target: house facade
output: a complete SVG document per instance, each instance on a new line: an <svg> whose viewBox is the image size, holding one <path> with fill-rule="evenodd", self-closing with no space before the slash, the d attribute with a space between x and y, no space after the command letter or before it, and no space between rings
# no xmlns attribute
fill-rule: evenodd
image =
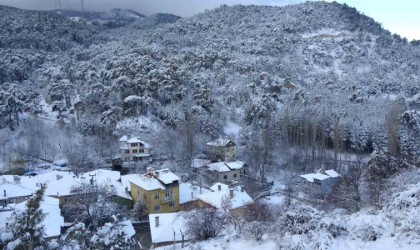
<svg viewBox="0 0 420 250"><path fill-rule="evenodd" d="M150 159L151 147L149 144L139 139L139 137L135 136L127 135L123 135L119 140L120 152L120 156L123 161L147 161Z"/></svg>
<svg viewBox="0 0 420 250"><path fill-rule="evenodd" d="M222 138L217 139L217 140L210 142L207 143L208 151L208 156L211 161L235 161L236 159L236 144L232 141L228 139Z"/></svg>
<svg viewBox="0 0 420 250"><path fill-rule="evenodd" d="M180 207L179 198L179 177L172 173L169 169L155 170L151 168L147 168L147 174L138 175L134 178L129 179L130 184L131 196L134 202L139 201L146 205L148 213L166 213L179 211Z"/></svg>

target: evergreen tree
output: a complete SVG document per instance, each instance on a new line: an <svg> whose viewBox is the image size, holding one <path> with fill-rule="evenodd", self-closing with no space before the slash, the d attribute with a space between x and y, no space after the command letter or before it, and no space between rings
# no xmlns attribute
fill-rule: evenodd
<svg viewBox="0 0 420 250"><path fill-rule="evenodd" d="M43 239L45 229L42 223L46 215L43 212L40 208L40 204L43 199L43 196L46 188L47 187L43 186L27 201L26 205L26 209L23 211L15 211L10 218L9 217L5 229L6 233L12 234L11 240L7 244L7 250L22 250L43 249L45 242L44 237Z"/></svg>

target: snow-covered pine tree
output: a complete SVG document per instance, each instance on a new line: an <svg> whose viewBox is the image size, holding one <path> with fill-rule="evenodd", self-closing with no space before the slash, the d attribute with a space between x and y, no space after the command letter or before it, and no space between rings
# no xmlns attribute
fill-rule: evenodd
<svg viewBox="0 0 420 250"><path fill-rule="evenodd" d="M26 209L23 211L15 211L9 219L8 219L5 230L11 236L10 240L0 243L0 246L5 245L7 250L29 250L36 249L38 250L43 249L45 242L44 237L44 226L42 223L45 217L45 215L40 207L41 202L46 188L46 186L42 186L26 203Z"/></svg>

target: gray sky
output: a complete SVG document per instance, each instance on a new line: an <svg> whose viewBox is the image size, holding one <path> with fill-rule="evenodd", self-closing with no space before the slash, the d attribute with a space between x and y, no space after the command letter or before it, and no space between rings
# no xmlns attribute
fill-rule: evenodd
<svg viewBox="0 0 420 250"><path fill-rule="evenodd" d="M289 4L294 4L303 2L306 0L84 0L84 6L85 10L105 11L114 8L126 8L134 10L147 15L159 12L176 14L185 17L190 16L208 9L212 9L222 4L232 5L239 4L272 5L283 6ZM380 23L387 29L409 39L420 39L420 0L354 0L335 0L338 2L345 3L356 8L365 14L373 18ZM81 10L81 0L5 0L0 0L0 5L14 6L19 8L45 10L58 8L58 2L61 1L61 8L76 9Z"/></svg>
<svg viewBox="0 0 420 250"><path fill-rule="evenodd" d="M92 10L103 11L115 8L124 8L132 9L147 15L159 12L171 13L185 17L187 16L191 16L206 9L212 9L223 4L231 5L238 4L275 5L283 5L304 2L304 0L83 0L85 10ZM71 9L81 9L81 0L4 0L0 0L0 4L18 7L18 8L44 10L58 8L58 2L61 2L61 7Z"/></svg>

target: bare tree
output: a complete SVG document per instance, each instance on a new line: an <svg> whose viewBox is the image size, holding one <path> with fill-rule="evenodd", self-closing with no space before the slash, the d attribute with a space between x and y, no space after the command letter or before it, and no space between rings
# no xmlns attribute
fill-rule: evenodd
<svg viewBox="0 0 420 250"><path fill-rule="evenodd" d="M218 236L221 231L226 227L226 216L224 211L220 209L210 208L201 208L199 209L191 210L183 215L186 221L187 233L192 236L196 240L206 240Z"/></svg>
<svg viewBox="0 0 420 250"><path fill-rule="evenodd" d="M93 175L90 182L82 182L80 185L72 187L71 192L71 196L66 204L64 208L67 217L71 220L75 220L82 221L86 224L96 228L103 225L116 211L116 207L113 201L113 199L115 192L115 188L109 185L96 185Z"/></svg>
<svg viewBox="0 0 420 250"><path fill-rule="evenodd" d="M360 181L362 170L359 166L355 166L350 168L347 175L341 178L330 190L325 197L327 204L338 207L346 209L351 212L358 212L361 208L361 202Z"/></svg>
<svg viewBox="0 0 420 250"><path fill-rule="evenodd" d="M399 154L400 150L400 132L399 134L400 122L399 117L403 110L401 106L398 102L395 102L390 105L388 112L386 116L387 132L388 146L388 150L392 155L396 156Z"/></svg>

